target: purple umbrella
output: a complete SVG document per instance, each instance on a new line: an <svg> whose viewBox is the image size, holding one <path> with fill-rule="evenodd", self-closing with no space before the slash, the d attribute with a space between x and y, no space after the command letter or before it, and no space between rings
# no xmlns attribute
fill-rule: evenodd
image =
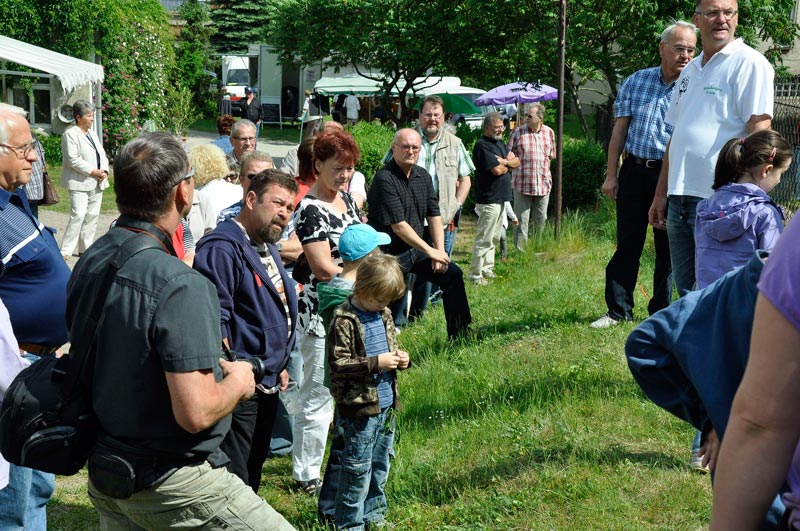
<svg viewBox="0 0 800 531"><path fill-rule="evenodd" d="M513 103L515 104L554 100L558 98L558 93L557 89L550 86L538 83L516 82L494 88L482 95L474 101L474 104L479 106L488 105L500 105Z"/></svg>

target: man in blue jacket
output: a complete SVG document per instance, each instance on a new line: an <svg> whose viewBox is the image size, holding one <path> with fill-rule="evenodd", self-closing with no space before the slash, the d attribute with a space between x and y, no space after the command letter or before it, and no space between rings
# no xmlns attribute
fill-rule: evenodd
<svg viewBox="0 0 800 531"><path fill-rule="evenodd" d="M233 412L232 425L220 448L231 458L229 470L240 477L258 493L262 467L267 455L278 402L278 392L286 389L288 382L286 367L293 343L297 314L297 296L292 282L283 267L276 245L293 212L298 184L288 175L276 170L267 170L253 176L238 216L224 221L198 243L193 267L210 279L215 286L220 300L222 337L224 342L242 358L256 357L261 359L267 369L264 378L257 386L255 395L249 400L238 405Z"/></svg>
<svg viewBox="0 0 800 531"><path fill-rule="evenodd" d="M719 444L725 433L734 396L742 379L748 360L755 304L758 293L757 284L768 252L758 250L747 264L727 274L704 289L691 292L641 323L627 338L625 349L628 365L637 383L651 401L703 432L704 460L713 471ZM776 497L761 529L774 529L785 508L780 497Z"/></svg>

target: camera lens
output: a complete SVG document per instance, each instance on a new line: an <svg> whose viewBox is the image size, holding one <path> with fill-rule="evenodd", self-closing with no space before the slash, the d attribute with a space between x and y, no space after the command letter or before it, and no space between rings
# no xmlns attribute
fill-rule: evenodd
<svg viewBox="0 0 800 531"><path fill-rule="evenodd" d="M266 370L262 360L258 358L249 358L245 359L251 363L254 376L256 383L260 383L263 379L265 375Z"/></svg>

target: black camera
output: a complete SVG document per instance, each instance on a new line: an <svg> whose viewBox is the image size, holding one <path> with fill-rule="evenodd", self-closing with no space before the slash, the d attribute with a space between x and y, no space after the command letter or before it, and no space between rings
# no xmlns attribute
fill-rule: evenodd
<svg viewBox="0 0 800 531"><path fill-rule="evenodd" d="M254 357L246 358L239 358L236 352L228 348L223 345L223 350L224 358L229 361L245 361L251 364L256 384L261 383L266 373L266 368L263 361L259 358Z"/></svg>

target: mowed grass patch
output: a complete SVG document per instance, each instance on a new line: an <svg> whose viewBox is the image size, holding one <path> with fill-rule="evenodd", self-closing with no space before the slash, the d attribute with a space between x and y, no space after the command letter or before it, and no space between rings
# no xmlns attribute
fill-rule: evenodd
<svg viewBox="0 0 800 531"><path fill-rule="evenodd" d="M648 402L631 377L624 358L624 340L637 323L626 323L604 330L593 330L587 325L606 311L603 296L604 268L614 251L613 210L601 205L596 212L565 214L560 240L553 239L551 225L521 253L510 251L508 263L495 265L498 276L487 286L466 285L475 327L484 331L480 339L448 342L441 303L430 307L424 317L404 329L399 337L402 348L409 350L414 366L398 376L403 410L399 413L397 438L388 487L388 518L403 530L693 530L707 528L711 503L710 478L693 474L688 467L693 429ZM289 456L266 461L260 494L300 530L323 530L316 520L316 500L294 489ZM59 494L51 504L53 529L96 529L85 504ZM635 297L637 315L644 316L652 277L652 242L647 243ZM466 271L469 265L475 220L466 217L459 232L455 260ZM65 524L73 514L86 525Z"/></svg>

